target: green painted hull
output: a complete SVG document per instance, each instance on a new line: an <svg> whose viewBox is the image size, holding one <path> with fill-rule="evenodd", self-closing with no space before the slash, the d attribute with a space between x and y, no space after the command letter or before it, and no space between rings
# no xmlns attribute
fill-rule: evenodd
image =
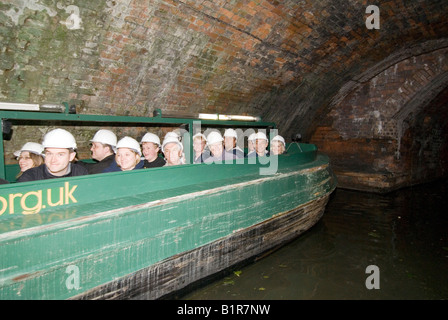
<svg viewBox="0 0 448 320"><path fill-rule="evenodd" d="M131 298L144 293L146 298L158 298L184 287L193 282L287 241L308 229L318 221L322 214L329 195L335 188L336 182L326 156L318 153L313 145L302 145L302 151L293 144L287 155L278 157L275 174L260 175L260 171L274 164L248 164L246 158L244 164L214 164L188 165L69 178L65 180L52 180L0 186L0 299Z"/></svg>

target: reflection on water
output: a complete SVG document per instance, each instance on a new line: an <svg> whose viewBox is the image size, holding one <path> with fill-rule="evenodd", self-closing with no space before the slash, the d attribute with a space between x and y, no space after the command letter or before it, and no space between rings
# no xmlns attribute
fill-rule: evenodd
<svg viewBox="0 0 448 320"><path fill-rule="evenodd" d="M306 233L274 253L256 262L239 269L231 270L227 276L181 297L181 299L390 299L448 299L448 226L447 199L448 180L430 184L408 188L384 195L366 193L337 189L330 200L322 220ZM365 272L368 265L376 265L379 269L379 289L366 289L366 280L371 274Z"/></svg>

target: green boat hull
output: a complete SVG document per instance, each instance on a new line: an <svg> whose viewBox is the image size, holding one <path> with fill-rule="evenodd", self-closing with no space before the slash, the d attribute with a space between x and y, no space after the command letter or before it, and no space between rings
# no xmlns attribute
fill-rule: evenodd
<svg viewBox="0 0 448 320"><path fill-rule="evenodd" d="M330 167L328 157L318 153L313 145L303 145L300 149L293 145L286 155L279 156L275 174L259 174L271 164L254 164L246 163L188 165L69 178L62 181L54 180L0 186L0 299L130 299L138 296L149 299L156 299L181 289L194 282L268 250L294 238L314 225L322 215L329 196L336 186L336 181Z"/></svg>

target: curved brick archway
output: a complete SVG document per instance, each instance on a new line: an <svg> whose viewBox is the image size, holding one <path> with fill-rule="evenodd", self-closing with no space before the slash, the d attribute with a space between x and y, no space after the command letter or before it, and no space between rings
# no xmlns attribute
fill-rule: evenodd
<svg viewBox="0 0 448 320"><path fill-rule="evenodd" d="M447 47L437 48L406 57L400 54L401 59L388 59L394 63L381 70L377 66L368 72L375 75L369 78L365 77L363 82L352 83L339 93L339 98L334 100L327 115L316 128L311 140L332 157L333 164L338 174L340 186L365 190L383 192L404 186L437 178L446 175L446 162L444 156L448 147L446 117L448 109L446 91L448 84L448 74Z"/></svg>

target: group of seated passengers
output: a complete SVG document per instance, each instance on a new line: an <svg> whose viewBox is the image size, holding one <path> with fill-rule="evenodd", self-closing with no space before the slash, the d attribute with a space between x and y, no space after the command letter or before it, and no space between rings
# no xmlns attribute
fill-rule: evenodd
<svg viewBox="0 0 448 320"><path fill-rule="evenodd" d="M198 163L202 162L209 163L217 161L229 160L233 159L268 156L272 153L274 155L278 155L285 152L285 142L284 138L278 135L271 140L271 148L270 153L267 149L269 141L265 133L261 132L251 134L248 138L248 152L246 155L243 150L237 146L237 141L238 139L236 131L232 129L226 129L223 137L219 132L213 131L206 137L202 134L196 134L193 138L193 145L195 154L194 163Z"/></svg>
<svg viewBox="0 0 448 320"><path fill-rule="evenodd" d="M183 151L183 145L178 134L174 132L167 133L162 143L157 135L147 132L142 138L140 143L132 137L126 136L117 142L117 137L112 131L104 129L99 130L90 141L93 163L80 161L76 161L76 152L77 146L74 136L69 132L61 128L50 131L46 134L41 144L30 142L25 143L22 148L14 153L19 162L20 172L17 177L17 182L21 182L82 175L168 166L180 165L185 163L185 157ZM206 138L204 134L199 133L193 136L194 163L209 163L217 161L247 157L257 157L266 156L270 154L267 148L269 141L266 135L262 132L254 133L248 137L248 151L247 155L236 145L237 137L236 131L232 129L227 129L223 137L218 131L212 131ZM271 154L276 155L285 153L285 139L278 135L271 140ZM165 157L158 156L160 149Z"/></svg>

